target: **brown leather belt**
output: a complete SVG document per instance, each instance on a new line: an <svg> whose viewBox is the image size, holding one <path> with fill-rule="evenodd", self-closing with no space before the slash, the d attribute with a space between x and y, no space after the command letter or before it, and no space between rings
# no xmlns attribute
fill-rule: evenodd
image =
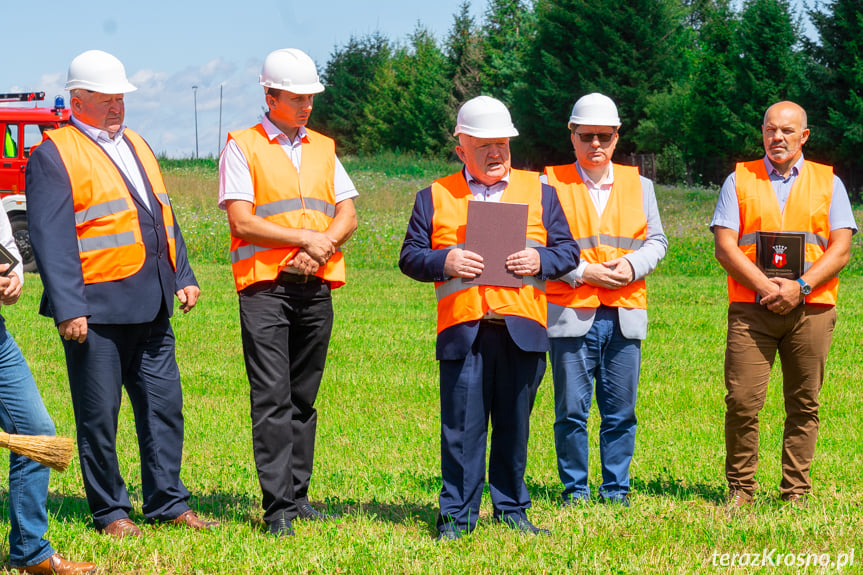
<svg viewBox="0 0 863 575"><path fill-rule="evenodd" d="M282 272L278 276L276 281L280 284L296 284L319 283L323 281L320 277L312 275L298 274Z"/></svg>

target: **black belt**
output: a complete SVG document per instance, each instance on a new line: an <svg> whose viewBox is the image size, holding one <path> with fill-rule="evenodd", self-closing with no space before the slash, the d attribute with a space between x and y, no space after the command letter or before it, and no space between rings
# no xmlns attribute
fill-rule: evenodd
<svg viewBox="0 0 863 575"><path fill-rule="evenodd" d="M506 322L504 318L485 318L481 319L481 323L488 325L499 326L505 326Z"/></svg>
<svg viewBox="0 0 863 575"><path fill-rule="evenodd" d="M280 284L318 284L324 281L320 277L312 275L298 274L283 272L278 275L276 281Z"/></svg>

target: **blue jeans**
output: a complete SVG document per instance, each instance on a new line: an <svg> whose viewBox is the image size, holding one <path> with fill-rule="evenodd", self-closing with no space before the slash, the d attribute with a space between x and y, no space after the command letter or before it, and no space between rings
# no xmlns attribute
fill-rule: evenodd
<svg viewBox="0 0 863 575"><path fill-rule="evenodd" d="M616 308L599 307L594 322L587 334L581 337L550 339L550 353L555 393L555 418L554 430L559 475L564 487L563 495L564 501L589 498L588 473L588 444L587 423L595 384L597 405L601 416L600 433L600 454L603 480L599 492L604 499L618 500L629 492L629 468L634 450L637 420L635 413L637 387L640 371L640 340L625 339L621 333Z"/></svg>
<svg viewBox="0 0 863 575"><path fill-rule="evenodd" d="M9 479L9 513L10 523L9 546L9 563L12 567L33 565L41 562L54 553L50 543L43 537L49 525L46 508L50 469L26 457L10 452ZM25 360L13 338L0 322L0 427L9 434L36 435L55 435L55 428L53 422L45 408L33 377Z"/></svg>

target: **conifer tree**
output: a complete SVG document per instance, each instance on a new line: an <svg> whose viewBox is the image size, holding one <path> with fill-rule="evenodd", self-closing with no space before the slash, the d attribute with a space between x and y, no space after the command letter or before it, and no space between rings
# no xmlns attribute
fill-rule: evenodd
<svg viewBox="0 0 863 575"><path fill-rule="evenodd" d="M860 201L863 184L863 167L860 163L860 150L863 145L863 0L833 0L826 3L824 11L814 10L808 12L819 37L819 41L805 40L806 50L813 58L807 75L813 79L811 95L812 106L808 108L811 139L807 146L814 154L809 155L815 159L823 159L835 165L835 169L854 196Z"/></svg>
<svg viewBox="0 0 863 575"><path fill-rule="evenodd" d="M359 127L364 117L364 111L370 104L371 89L380 68L390 59L392 52L389 42L381 33L377 32L360 38L352 37L346 46L333 53L322 74L322 79L326 86L326 90L317 96L315 102L316 109L312 117L313 125L320 125L323 131L337 140L341 152L354 153L359 150Z"/></svg>
<svg viewBox="0 0 863 575"><path fill-rule="evenodd" d="M634 0L624 3L583 0L538 0L536 4L536 38L528 55L524 88L517 97L517 108L524 117L522 124L527 136L518 144L536 165L573 160L566 125L572 103L582 95L596 91L606 94L617 103L623 123L619 152L625 153L634 149L632 132L644 117L649 96L685 78L687 38L684 26L685 11L678 0Z"/></svg>

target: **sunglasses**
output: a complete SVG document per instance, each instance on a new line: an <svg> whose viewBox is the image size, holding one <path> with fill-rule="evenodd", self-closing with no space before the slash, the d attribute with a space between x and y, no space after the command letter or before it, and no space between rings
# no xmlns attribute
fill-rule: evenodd
<svg viewBox="0 0 863 575"><path fill-rule="evenodd" d="M579 138L581 142L588 143L592 143L595 137L599 140L599 142L604 144L610 142L616 133L617 132L607 133L586 133L574 132Z"/></svg>

